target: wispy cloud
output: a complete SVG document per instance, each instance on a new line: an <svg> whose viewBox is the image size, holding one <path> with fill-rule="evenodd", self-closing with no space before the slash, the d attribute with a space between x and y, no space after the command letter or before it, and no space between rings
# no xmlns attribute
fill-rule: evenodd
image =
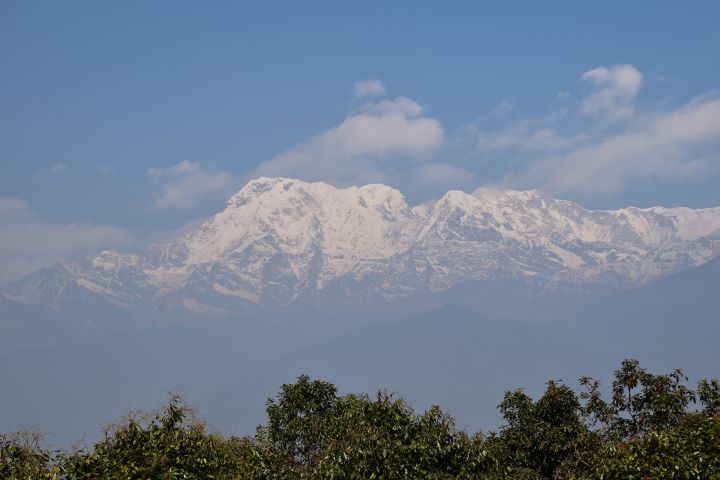
<svg viewBox="0 0 720 480"><path fill-rule="evenodd" d="M148 169L147 173L158 185L158 193L151 206L155 210L192 208L206 198L228 196L244 180L259 176L284 176L343 185L383 182L395 185L419 198L446 188L472 188L478 184L494 184L517 188L539 188L555 194L611 195L629 188L633 182L654 178L679 178L704 172L716 165L720 124L716 97L702 97L675 108L638 106L637 100L644 82L644 75L631 64L596 67L578 75L581 92L562 90L556 95L556 108L543 116L508 120L516 104L507 98L446 142L443 125L417 101L403 96L381 99L369 98L387 93L379 79L354 84L355 99L364 98L347 116L335 125L259 164L257 168L240 176L217 170L207 165L185 161L169 167Z"/></svg>
<svg viewBox="0 0 720 480"><path fill-rule="evenodd" d="M369 79L371 80L358 81L353 84L353 98L357 100L369 97L381 96L386 93L386 89L383 83L377 79Z"/></svg>
<svg viewBox="0 0 720 480"><path fill-rule="evenodd" d="M187 161L183 161L169 167L156 167L148 169L146 174L154 180L158 186L159 192L149 207L154 210L164 210L168 209L183 210L194 208L203 201L212 198L223 198L229 196L238 185L239 181L236 176L228 172L217 170L211 166Z"/></svg>
<svg viewBox="0 0 720 480"><path fill-rule="evenodd" d="M98 225L83 223L52 224L38 219L27 203L17 198L0 198L0 286L17 279L31 272L71 257L95 253L103 248L127 246L133 239L126 230L108 225Z"/></svg>
<svg viewBox="0 0 720 480"><path fill-rule="evenodd" d="M499 105L494 108L491 112L492 115L499 116L505 115L512 111L515 107L514 102L506 98L504 98Z"/></svg>
<svg viewBox="0 0 720 480"><path fill-rule="evenodd" d="M476 132L476 148L480 151L495 151L511 149L527 152L551 152L570 148L581 143L588 137L584 133L563 133L558 126L549 121L545 123L532 120L519 122L501 130L488 132L480 131Z"/></svg>
<svg viewBox="0 0 720 480"><path fill-rule="evenodd" d="M720 133L720 101L700 98L672 111L648 115L635 120L627 130L599 138L559 155L547 157L536 162L521 178L523 184L539 184L554 192L562 192L611 194L619 192L626 188L631 181L646 178L676 178L701 173L712 166L716 166L719 159Z"/></svg>
<svg viewBox="0 0 720 480"><path fill-rule="evenodd" d="M414 192L423 192L429 194L443 194L449 189L471 189L477 185L477 177L471 172L464 168L446 163L431 163L420 165L411 170L408 180L410 190Z"/></svg>
<svg viewBox="0 0 720 480"><path fill-rule="evenodd" d="M530 118L515 122L496 130L486 130L477 125L466 126L464 132L474 137L474 155L481 158L501 156L508 164L501 182L519 188L541 188L555 194L574 193L597 195L615 194L628 188L633 181L655 178L680 178L701 173L718 166L720 138L720 102L716 96L703 96L674 108L649 108L639 111L635 102L643 83L643 75L632 64L595 68L582 74L579 79L590 87L589 91L572 102L564 102L562 108L540 118ZM563 94L563 100L570 98Z"/></svg>
<svg viewBox="0 0 720 480"><path fill-rule="evenodd" d="M391 162L396 169L400 165L410 165L427 161L443 142L444 132L441 124L437 119L423 115L423 107L416 101L403 97L366 104L361 111L349 116L337 125L275 157L261 163L253 174L258 175L295 177L307 180L322 180L340 184L362 183L383 180Z"/></svg>
<svg viewBox="0 0 720 480"><path fill-rule="evenodd" d="M97 167L97 171L100 175L105 176L109 176L114 175L115 171L112 167L105 165L101 165Z"/></svg>
<svg viewBox="0 0 720 480"><path fill-rule="evenodd" d="M597 67L582 74L581 79L589 84L593 90L591 94L584 98L581 105L582 112L591 115L601 115L613 121L632 117L635 111L633 103L643 83L643 76L633 65L616 65L611 67Z"/></svg>
<svg viewBox="0 0 720 480"><path fill-rule="evenodd" d="M53 165L48 169L48 173L51 174L55 174L64 172L68 170L69 166L64 163L60 162Z"/></svg>

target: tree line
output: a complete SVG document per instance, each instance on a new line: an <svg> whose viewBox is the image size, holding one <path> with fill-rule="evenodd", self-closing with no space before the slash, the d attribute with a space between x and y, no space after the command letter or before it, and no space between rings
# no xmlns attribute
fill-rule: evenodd
<svg viewBox="0 0 720 480"><path fill-rule="evenodd" d="M54 452L43 447L42 436L31 431L0 435L0 479L425 479L720 479L720 381L701 380L693 390L680 369L667 374L651 374L635 360L625 360L615 374L608 399L602 396L600 383L589 377L581 378L579 393L558 381L549 381L543 395L535 400L521 389L507 392L498 407L504 420L498 431L470 434L456 427L453 418L436 406L419 414L403 399L387 393L339 395L334 384L300 375L295 383L283 385L275 398L267 399L267 422L257 428L255 435L244 437L226 436L209 430L179 395L171 395L166 405L157 411L131 415L106 429L103 438L90 448Z"/></svg>

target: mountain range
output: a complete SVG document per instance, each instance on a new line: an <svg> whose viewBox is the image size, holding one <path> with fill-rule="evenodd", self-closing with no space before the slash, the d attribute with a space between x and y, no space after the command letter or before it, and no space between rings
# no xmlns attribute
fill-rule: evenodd
<svg viewBox="0 0 720 480"><path fill-rule="evenodd" d="M386 305L429 298L471 284L480 289L508 281L532 296L562 295L622 291L638 287L670 274L703 264L720 255L720 208L625 208L617 210L588 210L573 202L551 198L535 190L525 191L479 189L472 193L450 191L436 201L410 207L400 191L381 184L339 189L323 183L309 183L287 178L259 178L248 183L228 200L226 208L194 229L165 244L153 244L138 254L108 250L89 257L47 267L5 287L4 301L81 318L88 305L133 314L224 316L244 315L300 304L321 308L341 305Z"/></svg>

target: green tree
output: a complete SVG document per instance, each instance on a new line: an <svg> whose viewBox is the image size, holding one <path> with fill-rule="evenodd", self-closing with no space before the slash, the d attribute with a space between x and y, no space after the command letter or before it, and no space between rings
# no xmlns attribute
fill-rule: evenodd
<svg viewBox="0 0 720 480"><path fill-rule="evenodd" d="M680 369L664 375L654 375L641 368L637 360L629 359L622 362L620 370L616 370L612 388L612 395L610 403L603 402L599 389L599 383L588 377L583 377L580 381L587 390L581 394L581 398L586 401L584 412L605 434L623 440L643 435L652 431L670 428L678 424L687 411L690 403L696 401L695 392L683 384L688 380Z"/></svg>
<svg viewBox="0 0 720 480"><path fill-rule="evenodd" d="M256 452L260 460L254 474L256 478L312 478L355 479L359 478L408 479L470 478L469 473L477 463L471 452L472 442L464 432L457 431L451 417L435 406L419 417L406 402L380 391L373 400L366 395L348 395L337 398L335 386L326 382L314 381L302 375L296 383L283 385L277 399L267 400L268 425L258 429Z"/></svg>
<svg viewBox="0 0 720 480"><path fill-rule="evenodd" d="M640 479L651 478L720 480L720 381L700 381L696 393L685 385L687 380L679 369L665 375L650 374L634 360L625 360L616 372L609 401L603 399L599 382L587 377L579 379L585 390L580 395L557 381L549 381L543 395L536 401L522 390L508 391L499 406L505 422L498 433L468 435L456 427L453 418L436 406L419 415L401 398L380 391L373 399L366 394L338 396L334 384L300 375L295 383L283 385L276 398L267 400L268 424L258 427L255 437L226 437L208 431L179 396L171 396L165 408L145 415L133 415L108 429L91 451L52 452L42 447L40 434L24 432L0 436L0 478L5 479L234 479L421 479L425 480L576 479ZM696 397L702 407L689 410Z"/></svg>
<svg viewBox="0 0 720 480"><path fill-rule="evenodd" d="M635 437L627 442L609 442L605 444L602 459L597 465L593 474L594 478L617 480L634 478L645 479L720 480L720 418L712 417L699 413L690 413L671 428L648 432L644 436Z"/></svg>
<svg viewBox="0 0 720 480"><path fill-rule="evenodd" d="M452 419L435 406L419 417L406 402L379 391L374 401L366 395L349 395L341 399L333 422L331 440L317 471L318 478L354 479L358 478L399 479L432 478L454 478L467 458L463 455L469 441L465 435L456 431Z"/></svg>
<svg viewBox="0 0 720 480"><path fill-rule="evenodd" d="M0 478L9 480L42 479L50 479L60 472L53 464L53 454L42 446L42 435L36 432L22 431L8 435L0 434Z"/></svg>
<svg viewBox="0 0 720 480"><path fill-rule="evenodd" d="M581 418L581 407L578 397L570 388L555 381L550 381L544 394L539 400L535 401L521 390L506 393L504 400L499 406L506 423L495 441L500 443L500 449L496 448L506 469L506 473L512 477L537 478L563 478L583 462L585 453L597 445L598 440L587 428Z"/></svg>
<svg viewBox="0 0 720 480"><path fill-rule="evenodd" d="M703 407L703 412L708 415L713 416L720 414L720 382L717 378L710 381L703 379L698 384L697 395Z"/></svg>
<svg viewBox="0 0 720 480"><path fill-rule="evenodd" d="M241 455L243 444L234 440L230 444L220 435L206 432L205 426L192 417L192 412L178 395L172 395L166 407L146 418L132 416L122 423L111 427L106 431L104 439L96 444L91 453L80 452L69 457L65 463L71 479L178 479L235 478L241 468L237 460Z"/></svg>
<svg viewBox="0 0 720 480"><path fill-rule="evenodd" d="M267 426L258 428L258 454L262 459L261 466L266 474L272 471L283 477L298 477L308 475L327 446L331 420L337 405L336 388L333 384L319 380L312 381L307 375L301 375L295 383L282 385L277 399L268 399L266 406L268 421Z"/></svg>

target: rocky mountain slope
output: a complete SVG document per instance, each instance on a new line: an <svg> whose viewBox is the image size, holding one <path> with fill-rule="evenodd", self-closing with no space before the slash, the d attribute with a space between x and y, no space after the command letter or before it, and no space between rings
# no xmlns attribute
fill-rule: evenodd
<svg viewBox="0 0 720 480"><path fill-rule="evenodd" d="M142 253L107 252L40 270L8 286L3 295L13 302L61 310L88 303L127 309L150 308L220 316L250 308L329 301L365 304L383 303L444 291L468 281L517 281L539 292L581 292L596 289L624 290L643 285L659 277L705 263L720 254L720 208L628 208L612 211L590 211L570 201L552 199L536 191L497 191L481 189L471 194L452 190L434 203L410 207L399 190L377 184L341 189L322 183L310 183L284 178L260 178L250 182L228 200L227 207L194 230L165 245L151 245Z"/></svg>

